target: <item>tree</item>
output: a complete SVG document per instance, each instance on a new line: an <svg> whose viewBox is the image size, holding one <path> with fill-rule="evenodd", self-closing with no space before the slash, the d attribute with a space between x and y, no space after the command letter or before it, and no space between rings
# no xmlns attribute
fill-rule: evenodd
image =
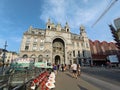
<svg viewBox="0 0 120 90"><path fill-rule="evenodd" d="M111 32L113 37L116 42L117 43L115 43L118 49L120 49L120 42L117 30L112 26L114 25L109 25Z"/></svg>

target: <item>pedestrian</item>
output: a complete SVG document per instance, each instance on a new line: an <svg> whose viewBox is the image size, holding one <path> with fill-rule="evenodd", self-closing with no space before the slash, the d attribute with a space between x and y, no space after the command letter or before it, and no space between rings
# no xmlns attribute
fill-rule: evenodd
<svg viewBox="0 0 120 90"><path fill-rule="evenodd" d="M80 76L81 74L81 68L80 64L77 64L77 75Z"/></svg>
<svg viewBox="0 0 120 90"><path fill-rule="evenodd" d="M70 70L71 64L67 65L69 66L69 70Z"/></svg>
<svg viewBox="0 0 120 90"><path fill-rule="evenodd" d="M66 71L67 67L66 63L64 66L64 71Z"/></svg>
<svg viewBox="0 0 120 90"><path fill-rule="evenodd" d="M59 63L57 66L57 70L59 71L60 65Z"/></svg>
<svg viewBox="0 0 120 90"><path fill-rule="evenodd" d="M62 63L61 68L62 72L64 72L64 65Z"/></svg>
<svg viewBox="0 0 120 90"><path fill-rule="evenodd" d="M53 69L56 76L57 74L57 65L55 64L53 64Z"/></svg>
<svg viewBox="0 0 120 90"><path fill-rule="evenodd" d="M71 66L72 70L72 76L76 78L77 80L77 65L75 61Z"/></svg>

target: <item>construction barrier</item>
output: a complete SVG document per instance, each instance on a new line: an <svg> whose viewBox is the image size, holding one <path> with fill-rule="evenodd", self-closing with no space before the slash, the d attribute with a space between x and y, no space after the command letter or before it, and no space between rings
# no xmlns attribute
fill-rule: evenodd
<svg viewBox="0 0 120 90"><path fill-rule="evenodd" d="M55 74L52 72L50 75L48 71L45 71L43 72L38 76L34 79L33 80L31 85L31 89L34 90L37 88L40 88L40 90L52 90L50 89L55 88L55 84L54 86L55 80Z"/></svg>

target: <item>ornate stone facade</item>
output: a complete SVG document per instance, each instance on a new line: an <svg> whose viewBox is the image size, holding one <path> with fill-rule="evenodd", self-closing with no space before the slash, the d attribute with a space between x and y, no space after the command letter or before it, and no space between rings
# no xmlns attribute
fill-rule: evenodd
<svg viewBox="0 0 120 90"><path fill-rule="evenodd" d="M49 62L59 64L69 64L73 63L74 60L78 62L78 63L85 64L89 64L89 61L91 57L90 47L89 42L89 40L86 33L85 28L85 27L81 25L80 28L80 33L79 35L71 33L70 30L70 28L67 22L64 28L59 24L56 25L50 21L50 18L46 24L46 29L31 28L33 27L31 26L23 35L23 36L21 44L20 53L20 57L29 57L34 58L35 61L45 61L47 60Z"/></svg>

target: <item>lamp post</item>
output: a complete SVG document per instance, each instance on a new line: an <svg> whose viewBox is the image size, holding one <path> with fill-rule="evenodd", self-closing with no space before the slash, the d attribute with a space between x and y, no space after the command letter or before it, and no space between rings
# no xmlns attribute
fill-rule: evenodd
<svg viewBox="0 0 120 90"><path fill-rule="evenodd" d="M3 61L2 72L4 75L4 67L5 63L6 53L7 42L6 40L4 47L3 54L2 59L3 57Z"/></svg>

